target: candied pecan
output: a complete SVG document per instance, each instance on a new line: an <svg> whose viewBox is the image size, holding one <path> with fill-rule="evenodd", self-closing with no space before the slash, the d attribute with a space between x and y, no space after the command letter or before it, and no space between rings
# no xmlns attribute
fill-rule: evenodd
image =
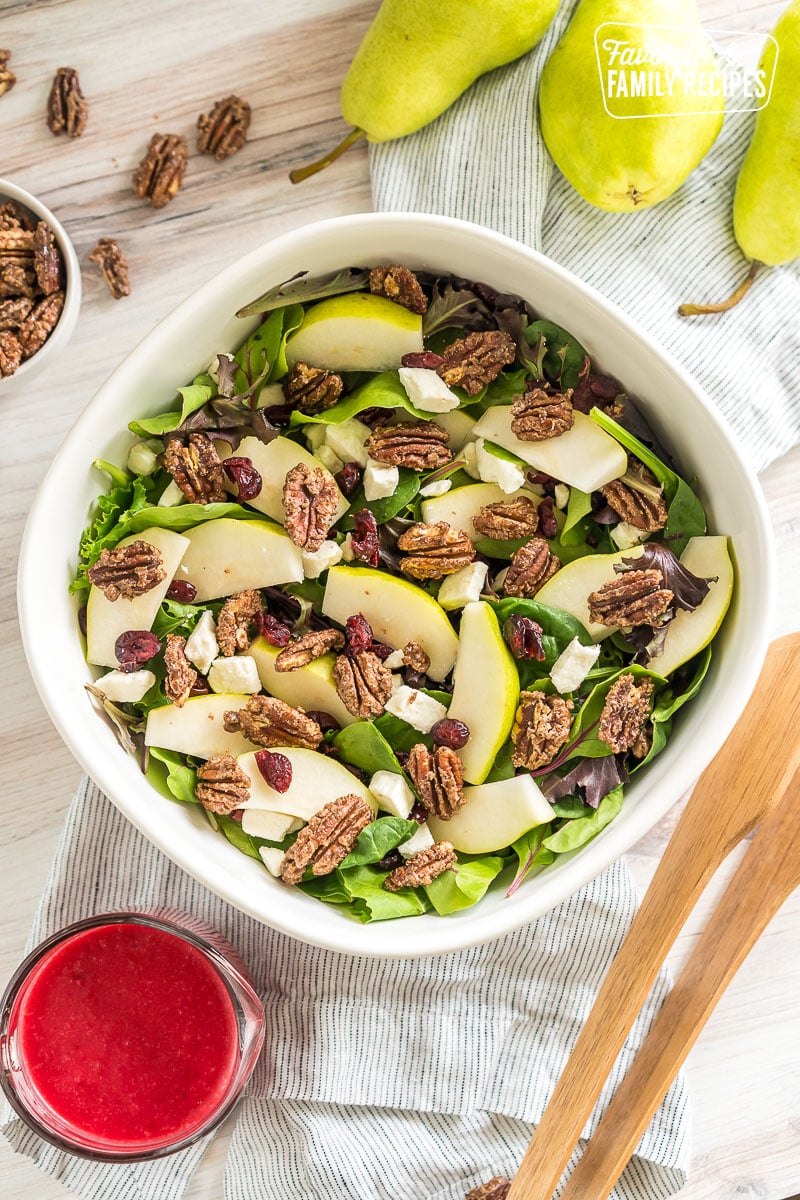
<svg viewBox="0 0 800 1200"><path fill-rule="evenodd" d="M250 795L250 781L248 775L238 764L232 755L226 753L214 756L198 768L195 794L201 805L209 811L223 815L228 815L247 801Z"/></svg>
<svg viewBox="0 0 800 1200"><path fill-rule="evenodd" d="M597 734L598 738L610 746L615 754L632 749L645 751L636 757L644 757L649 749L649 740L645 727L649 717L653 687L653 681L644 677L637 686L632 674L623 674L609 687L600 716Z"/></svg>
<svg viewBox="0 0 800 1200"><path fill-rule="evenodd" d="M391 672L377 655L368 650L354 655L342 655L338 657L333 670L333 676L337 692L347 709L353 716L364 719L380 715L392 693L392 679Z"/></svg>
<svg viewBox="0 0 800 1200"><path fill-rule="evenodd" d="M381 426L374 429L366 444L366 448L370 457L382 463L410 468L419 471L441 467L451 462L453 456L447 444L449 435L442 427L431 421L421 421L410 423Z"/></svg>
<svg viewBox="0 0 800 1200"><path fill-rule="evenodd" d="M420 799L428 812L445 821L451 819L465 802L461 761L454 749L440 744L431 751L422 743L417 743L409 752L406 769L413 782Z"/></svg>
<svg viewBox="0 0 800 1200"><path fill-rule="evenodd" d="M511 407L511 427L514 434L523 441L538 442L556 437L570 429L574 423L574 413L571 400L572 388L563 393L553 392L544 389L534 382L528 386L524 395L515 397Z"/></svg>
<svg viewBox="0 0 800 1200"><path fill-rule="evenodd" d="M429 656L419 643L412 640L403 647L403 665L422 675L426 674L430 666L430 660Z"/></svg>
<svg viewBox="0 0 800 1200"><path fill-rule="evenodd" d="M161 552L158 548L142 540L136 540L126 545L103 550L98 559L89 569L87 573L90 582L101 590L110 602L114 602L121 596L128 599L147 593L167 578Z"/></svg>
<svg viewBox="0 0 800 1200"><path fill-rule="evenodd" d="M188 155L186 139L182 136L156 133L152 137L145 155L139 164L132 178L132 185L135 196L149 200L153 208L161 208L172 200L180 188L187 163Z"/></svg>
<svg viewBox="0 0 800 1200"><path fill-rule="evenodd" d="M384 881L384 887L392 893L402 889L428 885L436 878L446 871L454 868L457 860L452 843L442 840L412 856L402 865L393 870Z"/></svg>
<svg viewBox="0 0 800 1200"><path fill-rule="evenodd" d="M225 712L223 717L224 729L229 732L240 732L250 741L257 745L268 747L293 746L315 750L322 740L322 732L318 723L310 717L301 709L293 707L274 697L258 694L250 697L245 706L238 710Z"/></svg>
<svg viewBox="0 0 800 1200"><path fill-rule="evenodd" d="M656 477L642 464L638 464L635 471L630 463L625 479L614 479L599 489L609 505L624 521L642 531L655 532L664 528L667 522L668 514L663 498L663 488L659 487ZM634 486L634 481L641 484L641 488Z"/></svg>
<svg viewBox="0 0 800 1200"><path fill-rule="evenodd" d="M22 358L22 347L16 334L9 329L0 331L0 377L13 375L20 365Z"/></svg>
<svg viewBox="0 0 800 1200"><path fill-rule="evenodd" d="M52 231L45 221L39 221L33 235L34 269L40 290L46 296L58 290L62 283L63 265L60 251L55 242L54 236Z"/></svg>
<svg viewBox="0 0 800 1200"><path fill-rule="evenodd" d="M533 597L561 566L559 557L552 554L546 540L542 538L534 538L514 552L503 586L505 596Z"/></svg>
<svg viewBox="0 0 800 1200"><path fill-rule="evenodd" d="M374 294L382 296L421 316L427 311L427 299L415 274L409 269L400 265L378 266L371 270L369 280L370 291Z"/></svg>
<svg viewBox="0 0 800 1200"><path fill-rule="evenodd" d="M166 669L165 686L165 694L177 707L181 707L189 697L198 678L198 672L191 667L185 655L186 638L173 634L167 634L165 639L164 660Z"/></svg>
<svg viewBox="0 0 800 1200"><path fill-rule="evenodd" d="M16 82L16 75L9 69L7 64L12 52L6 49L0 49L0 96L13 88Z"/></svg>
<svg viewBox="0 0 800 1200"><path fill-rule="evenodd" d="M401 534L397 541L398 549L407 553L399 562L401 571L417 579L440 579L470 564L476 557L475 548L467 534L453 528L445 521L439 521L434 524L418 522Z"/></svg>
<svg viewBox="0 0 800 1200"><path fill-rule="evenodd" d="M591 621L611 626L655 625L666 612L673 600L673 591L662 587L664 577L658 568L641 570L630 570L605 583L602 587L588 596L588 608Z"/></svg>
<svg viewBox="0 0 800 1200"><path fill-rule="evenodd" d="M319 550L326 538L334 519L339 500L339 493L332 475L323 468L310 468L303 463L299 463L286 474L283 490L286 530L293 543L312 553Z"/></svg>
<svg viewBox="0 0 800 1200"><path fill-rule="evenodd" d="M340 650L345 644L344 634L334 629L324 629L309 632L297 638L279 652L274 662L275 670L279 672L289 672L305 666L309 663L333 650Z"/></svg>
<svg viewBox="0 0 800 1200"><path fill-rule="evenodd" d="M314 876L326 875L335 870L352 850L360 833L374 818L374 812L363 798L354 794L348 794L328 803L316 813L298 835L296 840L286 853L281 864L281 874L284 882L293 886L301 881L306 871L310 866Z"/></svg>
<svg viewBox="0 0 800 1200"><path fill-rule="evenodd" d="M341 376L325 369L311 366L303 362L297 361L282 382L283 393L289 406L307 415L315 415L335 405L342 393L344 385Z"/></svg>
<svg viewBox="0 0 800 1200"><path fill-rule="evenodd" d="M103 277L111 292L114 299L119 299L129 295L131 290L127 260L117 241L111 238L100 238L95 247L88 256L89 261L98 264Z"/></svg>
<svg viewBox="0 0 800 1200"><path fill-rule="evenodd" d="M486 1183L470 1190L465 1197L465 1200L505 1200L510 1189L511 1183L506 1177L494 1177Z"/></svg>
<svg viewBox="0 0 800 1200"><path fill-rule="evenodd" d="M486 537L499 540L517 539L531 536L538 531L538 507L529 498L522 496L512 500L495 502L483 506L473 518L473 524L476 530Z"/></svg>
<svg viewBox="0 0 800 1200"><path fill-rule="evenodd" d="M59 320L64 302L64 293L60 291L47 296L36 304L21 325L18 334L24 357L30 357L43 345Z"/></svg>
<svg viewBox="0 0 800 1200"><path fill-rule="evenodd" d="M540 691L522 691L512 730L512 764L516 767L534 770L551 762L560 748L567 742L571 728L573 702L556 695L547 695Z"/></svg>
<svg viewBox="0 0 800 1200"><path fill-rule="evenodd" d="M210 113L204 113L199 116L197 122L198 135L197 140L197 147L200 152L212 155L220 162L240 150L245 143L251 119L251 109L248 102L235 95L230 95L216 102Z"/></svg>
<svg viewBox="0 0 800 1200"><path fill-rule="evenodd" d="M33 306L33 299L26 297L18 297L0 301L0 330L14 330L18 329L30 312Z"/></svg>
<svg viewBox="0 0 800 1200"><path fill-rule="evenodd" d="M513 363L516 356L516 347L514 341L507 333L496 330L469 333L466 337L454 342L443 351L444 362L437 368L437 372L448 386L458 386L469 396L477 395L484 386L495 379L504 366Z"/></svg>
<svg viewBox="0 0 800 1200"><path fill-rule="evenodd" d="M636 737L631 747L631 751L634 757L641 759L645 758L652 748L654 727L651 722L645 722Z"/></svg>
<svg viewBox="0 0 800 1200"><path fill-rule="evenodd" d="M250 647L249 625L256 621L263 608L261 593L255 589L246 589L227 598L219 612L217 620L216 636L221 654L227 657L233 656L237 651L245 651Z"/></svg>
<svg viewBox="0 0 800 1200"><path fill-rule="evenodd" d="M88 105L81 90L77 71L72 68L59 68L53 80L47 104L47 124L53 135L59 135L65 132L69 138L77 138L83 133L88 119Z"/></svg>
<svg viewBox="0 0 800 1200"><path fill-rule="evenodd" d="M203 432L189 433L186 445L177 437L169 437L163 457L164 466L189 502L204 504L223 501L226 497L224 472L213 441L209 435Z"/></svg>

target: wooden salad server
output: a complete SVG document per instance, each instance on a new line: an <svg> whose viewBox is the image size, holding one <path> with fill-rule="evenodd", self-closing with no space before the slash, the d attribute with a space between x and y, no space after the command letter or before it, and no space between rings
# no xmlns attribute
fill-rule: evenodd
<svg viewBox="0 0 800 1200"><path fill-rule="evenodd" d="M751 700L722 748L697 783L623 943L608 970L594 1004L511 1185L507 1200L551 1200L613 1065L671 947L709 879L728 853L755 827L784 794L800 764L800 740L792 735L800 725L800 632L772 642Z"/></svg>

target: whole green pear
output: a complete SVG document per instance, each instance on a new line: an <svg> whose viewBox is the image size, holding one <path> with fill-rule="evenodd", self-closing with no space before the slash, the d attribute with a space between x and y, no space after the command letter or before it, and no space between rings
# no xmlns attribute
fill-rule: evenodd
<svg viewBox="0 0 800 1200"><path fill-rule="evenodd" d="M538 43L558 9L558 0L384 0L353 58L341 89L341 110L346 121L354 127L350 135L332 152L317 163L290 173L295 183L327 165L362 135L374 143L406 136L428 124L448 108L480 75L524 55Z"/></svg>
<svg viewBox="0 0 800 1200"><path fill-rule="evenodd" d="M647 207L671 195L706 155L722 127L725 103L722 79L699 24L695 0L582 0L561 40L545 66L538 95L543 138L558 168L589 203L606 210L625 213Z"/></svg>

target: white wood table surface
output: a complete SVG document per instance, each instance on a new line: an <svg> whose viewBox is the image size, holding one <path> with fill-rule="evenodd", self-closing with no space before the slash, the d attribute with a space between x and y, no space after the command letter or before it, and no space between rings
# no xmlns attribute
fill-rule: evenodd
<svg viewBox="0 0 800 1200"><path fill-rule="evenodd" d="M16 622L14 598L16 555L25 516L45 468L76 416L114 366L174 305L225 265L269 237L317 218L370 209L366 151L359 145L329 171L299 188L289 186L287 172L336 142L344 131L337 104L338 83L378 3L347 0L227 0L142 0L136 5L97 0L0 0L0 45L12 49L17 88L0 98L0 172L40 196L66 224L82 261L100 236L118 237L130 259L133 295L115 304L95 268L85 266L84 302L77 331L67 351L17 398L0 401L0 459L2 466L0 661L5 664L0 704L4 764L0 789L0 985L18 962L78 771L41 706L27 672ZM800 893L778 915L746 962L690 1057L688 1067L694 1111L693 1169L685 1200L780 1200L800 1192ZM247 98L255 111L247 147L226 164L192 154L184 185L175 201L158 213L132 195L129 178L153 131L184 133L193 147L196 115L232 91ZM782 565L774 633L797 628L800 575L800 449L763 473ZM53 72L61 65L77 66L90 109L88 129L80 140L54 139L44 124L44 109ZM0 1146L0 1195L18 1200L58 1200L65 1192L2 1142ZM709 26L768 30L784 5L753 0L700 0L701 15ZM639 885L645 887L676 818L678 808L629 855ZM223 1137L207 1158L188 1193L190 1200L222 1200ZM692 918L670 958L674 968L683 964L733 863L727 863Z"/></svg>

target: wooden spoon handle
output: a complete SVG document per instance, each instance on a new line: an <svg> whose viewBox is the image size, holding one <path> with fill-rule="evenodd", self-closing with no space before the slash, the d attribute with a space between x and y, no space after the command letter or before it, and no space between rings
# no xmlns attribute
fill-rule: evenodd
<svg viewBox="0 0 800 1200"><path fill-rule="evenodd" d="M622 1173L641 1136L720 997L748 953L781 904L800 883L800 778L797 774L781 804L766 817L697 944L675 987L671 990L625 1078L619 1086L561 1196L561 1200L605 1200Z"/></svg>
<svg viewBox="0 0 800 1200"><path fill-rule="evenodd" d="M508 1200L550 1200L615 1061L674 940L714 871L733 847L754 828L786 788L800 762L800 740L785 737L785 729L797 729L800 716L800 634L793 634L772 643L754 694L719 754L699 779L620 950L610 966L589 1016L548 1104L509 1191Z"/></svg>

